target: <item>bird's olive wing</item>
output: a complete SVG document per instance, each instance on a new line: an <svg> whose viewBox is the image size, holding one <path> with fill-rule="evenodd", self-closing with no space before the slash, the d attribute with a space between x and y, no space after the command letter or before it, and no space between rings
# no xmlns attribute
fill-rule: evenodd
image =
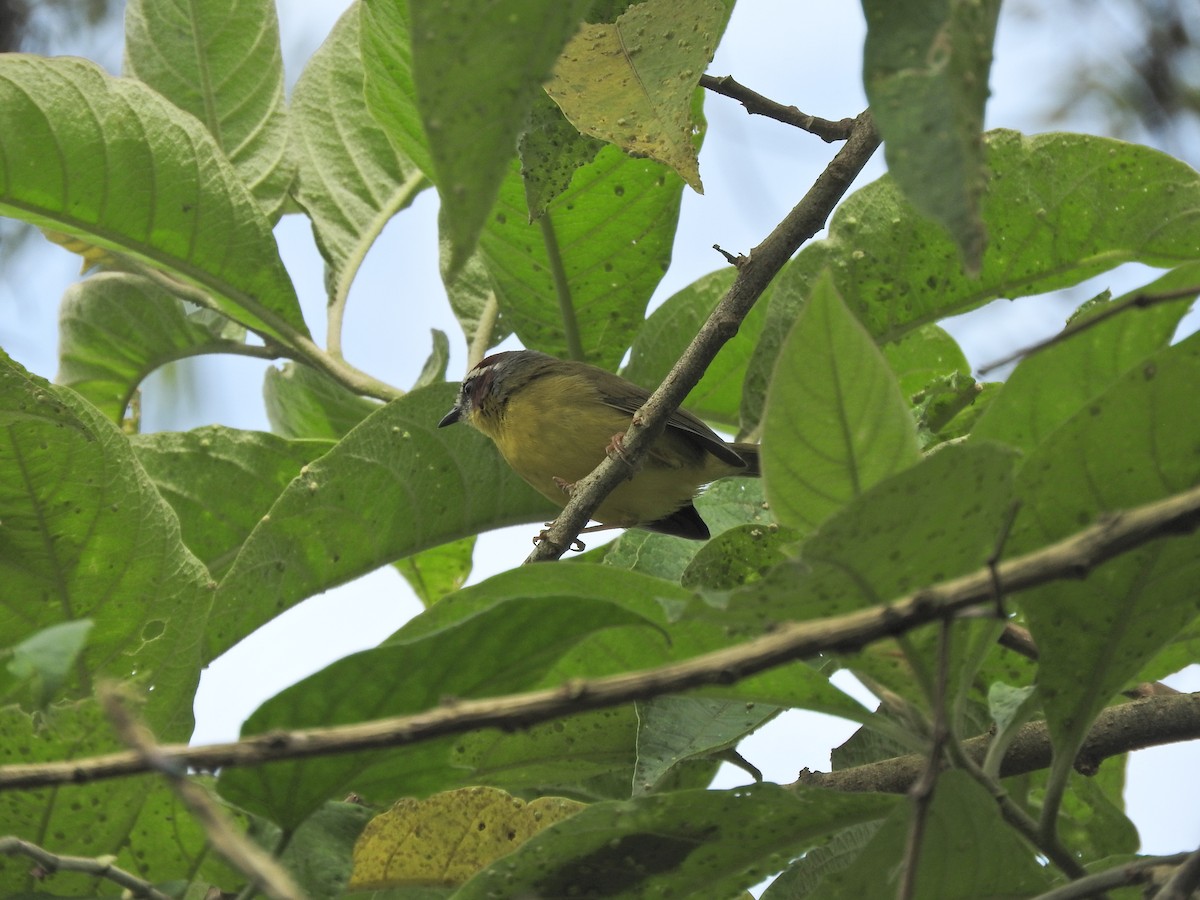
<svg viewBox="0 0 1200 900"><path fill-rule="evenodd" d="M718 458L733 466L741 467L746 465L745 461L727 445L725 441L699 418L686 410L678 409L670 415L666 428L695 439L698 444ZM604 371L597 386L602 399L606 404L632 417L651 395L649 391L615 374Z"/></svg>

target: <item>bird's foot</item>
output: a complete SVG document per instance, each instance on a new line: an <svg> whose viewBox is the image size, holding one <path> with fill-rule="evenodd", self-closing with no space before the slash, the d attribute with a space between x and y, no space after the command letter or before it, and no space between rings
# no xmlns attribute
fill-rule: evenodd
<svg viewBox="0 0 1200 900"><path fill-rule="evenodd" d="M538 534L533 537L532 541L535 546L548 539L548 532L555 522L545 523L545 526ZM577 538L572 540L569 549L575 552L582 552L586 549L586 545Z"/></svg>
<svg viewBox="0 0 1200 900"><path fill-rule="evenodd" d="M575 486L575 482L571 482L553 475L552 480L559 489L568 497L572 495Z"/></svg>
<svg viewBox="0 0 1200 900"><path fill-rule="evenodd" d="M623 443L625 436L625 432L618 432L611 437L610 441L605 450L606 454L611 457L615 456L628 466L632 466L624 451Z"/></svg>

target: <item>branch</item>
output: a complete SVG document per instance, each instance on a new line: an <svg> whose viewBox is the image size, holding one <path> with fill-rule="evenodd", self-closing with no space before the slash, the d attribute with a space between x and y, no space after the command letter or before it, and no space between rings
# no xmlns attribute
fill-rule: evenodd
<svg viewBox="0 0 1200 900"><path fill-rule="evenodd" d="M526 563L556 559L571 546L601 501L636 467L665 428L666 421L700 379L722 346L736 334L739 326L763 291L797 249L823 227L826 220L881 142L868 110L857 117L852 135L805 196L764 241L752 250L749 257L740 257L737 278L659 388L633 417L624 439L622 459L606 458L592 473L577 483L567 506L547 531Z"/></svg>
<svg viewBox="0 0 1200 900"><path fill-rule="evenodd" d="M304 900L305 896L279 862L242 834L202 787L187 777L185 768L165 757L150 731L133 717L113 685L101 685L98 694L106 713L121 740L133 749L150 768L162 774L178 798L202 827L212 848L232 866L246 876L250 884L273 900Z"/></svg>
<svg viewBox="0 0 1200 900"><path fill-rule="evenodd" d="M1200 286L1190 286L1185 288L1159 293L1136 293L1122 300L1108 305L1095 314L1073 322L1057 334L1034 344L1018 350L1007 356L978 368L978 374L982 376L1002 366L1038 352L1069 339L1100 324L1130 308L1144 309L1158 304L1195 296L1200 293Z"/></svg>
<svg viewBox="0 0 1200 900"><path fill-rule="evenodd" d="M1138 749L1200 738L1200 694L1181 694L1141 699L1106 708L1097 717L1075 761L1076 769L1092 773L1104 759ZM802 772L796 784L850 792L904 793L920 775L927 760L925 754L912 754L831 773ZM1026 724L1018 732L1002 762L999 777L1004 778L1044 769L1051 763L1052 751L1049 729L1043 720ZM981 763L993 738L990 733L962 741L963 754L977 764Z"/></svg>
<svg viewBox="0 0 1200 900"><path fill-rule="evenodd" d="M1101 563L1159 538L1189 533L1200 527L1200 488L1116 514L1056 544L906 596L894 602L827 619L784 624L774 632L748 642L656 668L588 680L574 679L556 688L494 698L451 702L419 714L338 727L267 733L238 742L201 747L162 745L159 757L203 770L398 746L488 727L512 729L580 712L711 685L727 685L767 669L827 652L853 652L881 638L894 636L973 607L993 604L997 581L1007 594L1065 578L1082 578ZM1200 695L1181 694L1148 698L1122 706L1122 731L1086 742L1080 758L1095 766L1104 757L1138 748L1200 736ZM85 782L149 771L140 754L127 752L71 761L0 766L0 790ZM1021 735L1005 764L1026 772L1046 763L1030 763L1022 754L1030 752ZM889 790L874 776L867 786L847 789ZM904 790L915 775L902 775L897 789ZM825 777L842 780L858 769ZM1049 739L1045 738L1045 760L1049 760Z"/></svg>
<svg viewBox="0 0 1200 900"><path fill-rule="evenodd" d="M1152 882L1158 869L1180 864L1188 858L1188 853L1181 853L1170 856L1143 858L1127 862L1106 870L1082 877L1038 896L1032 900L1083 900L1100 896L1103 892L1122 887Z"/></svg>
<svg viewBox="0 0 1200 900"><path fill-rule="evenodd" d="M746 87L727 75L718 77L702 75L699 82L702 87L740 102L750 115L762 115L809 132L829 143L849 139L857 120L849 118L834 121L812 116L804 113L794 106L786 106L770 99Z"/></svg>
<svg viewBox="0 0 1200 900"><path fill-rule="evenodd" d="M0 840L0 855L23 855L34 861L40 870L37 877L44 878L59 871L77 872L96 878L106 879L122 887L133 896L153 900L172 900L171 896L158 890L150 883L112 864L104 859L57 855L41 847L13 836L2 836Z"/></svg>

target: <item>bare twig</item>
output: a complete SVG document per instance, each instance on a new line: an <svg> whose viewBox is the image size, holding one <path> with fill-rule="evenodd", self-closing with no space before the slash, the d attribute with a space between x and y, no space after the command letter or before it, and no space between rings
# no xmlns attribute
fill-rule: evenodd
<svg viewBox="0 0 1200 900"><path fill-rule="evenodd" d="M593 472L577 483L570 500L526 562L557 559L569 548L602 500L636 467L665 428L666 421L700 379L724 343L731 339L759 296L796 250L822 227L836 204L880 144L880 136L867 110L857 118L852 135L797 206L738 267L735 281L658 389L634 415L624 437L622 459L606 458Z"/></svg>
<svg viewBox="0 0 1200 900"><path fill-rule="evenodd" d="M809 132L829 143L848 139L854 127L856 119L846 118L835 121L820 118L803 113L796 106L786 106L770 99L744 86L730 76L718 76L702 75L700 81L702 87L740 102L750 115L762 115Z"/></svg>
<svg viewBox="0 0 1200 900"><path fill-rule="evenodd" d="M978 374L982 376L1002 366L1038 352L1074 337L1131 308L1143 309L1158 304L1195 296L1200 292L1200 284L1172 291L1157 293L1137 293L1108 305L1099 312L1076 321L1058 333L1046 339L1016 351L1012 354L983 366L978 369Z"/></svg>
<svg viewBox="0 0 1200 900"><path fill-rule="evenodd" d="M745 643L655 668L589 680L575 680L556 688L503 697L457 701L419 714L340 727L269 733L233 743L204 747L160 746L161 757L202 770L405 745L486 727L516 728L571 714L711 685L727 685L767 669L824 652L853 652L871 643L990 602L994 593L993 573L986 567L933 588L922 589L890 603L823 620L784 624L772 633ZM1052 546L1003 562L997 570L1003 589L1010 594L1063 578L1082 578L1103 562L1158 538L1189 533L1200 526L1200 485L1188 491L1120 513ZM1132 717L1137 710L1152 709L1155 720L1129 718L1122 733L1089 737L1080 756L1090 761L1145 746L1200 736L1200 696L1183 694L1138 700L1117 709ZM62 762L0 766L0 790L83 782L147 771L151 768L138 753L122 753ZM1042 723L1040 736L1032 733L1026 746L1009 752L1002 775L1045 767L1049 758L1049 741ZM847 789L906 790L920 769L914 769L888 787L882 771L867 786Z"/></svg>
<svg viewBox="0 0 1200 900"><path fill-rule="evenodd" d="M123 888L134 897L152 900L173 900L170 896L158 890L150 883L117 866L106 860L55 854L39 846L13 836L0 836L0 855L22 855L32 860L40 870L39 877L43 878L60 871L74 872L110 881Z"/></svg>
<svg viewBox="0 0 1200 900"><path fill-rule="evenodd" d="M1100 896L1103 892L1121 887L1149 883L1154 877L1154 871L1160 868L1177 865L1187 859L1188 853L1180 853L1171 856L1143 858L1121 864L1109 869L1081 877L1057 888L1037 896L1034 900L1084 900Z"/></svg>
<svg viewBox="0 0 1200 900"><path fill-rule="evenodd" d="M1155 900L1186 900L1194 896L1193 892L1200 886L1200 849L1193 851L1171 876L1155 896Z"/></svg>
<svg viewBox="0 0 1200 900"><path fill-rule="evenodd" d="M948 618L940 622L937 667L934 680L934 690L931 702L934 716L926 765L918 778L907 791L912 802L912 815L902 862L902 871L897 896L899 900L909 900L916 895L916 879L922 845L934 793L941 768L944 748L950 738L946 708L946 692L948 677L951 622Z"/></svg>
<svg viewBox="0 0 1200 900"><path fill-rule="evenodd" d="M248 879L250 883L275 900L303 900L305 895L278 862L239 832L228 817L202 788L187 777L185 767L165 753L148 729L134 718L113 686L101 684L97 689L101 702L109 719L122 741L133 749L149 768L162 774L180 800L204 830L213 849Z"/></svg>

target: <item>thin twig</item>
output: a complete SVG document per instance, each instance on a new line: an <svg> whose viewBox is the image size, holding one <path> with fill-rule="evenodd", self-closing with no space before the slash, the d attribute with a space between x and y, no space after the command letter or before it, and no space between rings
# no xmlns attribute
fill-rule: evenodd
<svg viewBox="0 0 1200 900"><path fill-rule="evenodd" d="M176 760L165 754L148 729L134 718L113 684L100 684L97 692L107 715L122 742L131 747L151 769L162 774L176 795L201 826L214 850L272 900L304 900L305 895L279 863L238 831L229 818L203 789L186 775L186 769Z"/></svg>
<svg viewBox="0 0 1200 900"><path fill-rule="evenodd" d="M836 121L824 119L803 113L796 106L786 106L770 99L744 86L730 76L719 76L701 75L700 86L740 102L750 115L762 115L801 129L818 136L828 143L848 139L855 124L855 118L846 118Z"/></svg>
<svg viewBox="0 0 1200 900"><path fill-rule="evenodd" d="M502 697L456 701L423 713L348 726L268 733L233 743L205 747L161 746L161 756L201 770L400 746L488 727L513 729L571 714L711 685L727 685L768 669L825 652L854 652L869 644L990 602L993 594L992 572L986 567L933 588L921 589L890 603L827 619L783 624L771 633L745 643L654 668L587 680L574 680L555 688ZM1161 537L1190 533L1200 526L1200 488L1109 516L1102 522L1047 548L1005 561L997 569L1005 592L1014 593L1060 579L1086 577L1096 566ZM1181 694L1138 700L1120 707L1122 731L1094 731L1080 755L1091 762L1144 746L1195 738L1200 732L1200 696ZM0 790L86 782L149 770L141 755L127 752L70 761L0 766ZM1004 776L1044 767L1049 758L1049 740L1044 723L1035 723L1027 741L1018 741L1005 761ZM884 768L868 786L842 789L906 790L920 769L916 767L899 781ZM1108 722L1113 709L1102 711L1096 722ZM834 781L855 769L826 776ZM1150 709L1155 719L1136 717ZM891 776L893 787L880 786Z"/></svg>
<svg viewBox="0 0 1200 900"><path fill-rule="evenodd" d="M1109 869L1086 875L1038 896L1032 900L1085 900L1099 896L1108 890L1151 882L1154 876L1154 870L1164 867L1177 865L1187 859L1188 853L1180 853L1171 856L1142 858L1121 864ZM1160 900L1161 895L1156 895L1155 900Z"/></svg>
<svg viewBox="0 0 1200 900"><path fill-rule="evenodd" d="M1155 900L1188 900L1200 884L1200 849L1193 851L1171 876L1155 896Z"/></svg>
<svg viewBox="0 0 1200 900"><path fill-rule="evenodd" d="M950 730L947 722L946 695L949 666L949 650L951 634L951 620L945 618L940 622L937 663L931 700L933 717L927 763L920 776L908 791L912 804L912 816L902 863L902 871L897 896L899 900L911 900L916 894L916 879L921 850L946 743L950 738Z"/></svg>
<svg viewBox="0 0 1200 900"><path fill-rule="evenodd" d="M1016 351L1012 354L983 366L978 369L978 373L981 377L1002 366L1031 355L1074 337L1131 308L1144 309L1158 304L1195 296L1200 293L1200 286L1191 286L1186 288L1158 293L1137 293L1118 301L1109 304L1097 313L1075 321L1058 333L1046 339Z"/></svg>
<svg viewBox="0 0 1200 900"><path fill-rule="evenodd" d="M639 464L663 430L668 419L700 379L722 346L736 334L739 326L766 287L796 250L819 230L880 143L880 137L867 110L858 117L852 135L804 197L760 245L739 265L734 282L658 389L634 415L624 437L621 459L606 457L594 471L576 484L570 500L526 562L558 559L574 542L598 505Z"/></svg>
<svg viewBox="0 0 1200 900"><path fill-rule="evenodd" d="M55 854L37 845L13 836L0 836L0 855L22 855L34 861L39 869L38 878L44 878L60 871L74 872L110 881L121 887L135 897L151 900L173 900L170 896L156 889L152 884L105 860Z"/></svg>
<svg viewBox="0 0 1200 900"><path fill-rule="evenodd" d="M965 747L960 745L951 748L956 763L990 793L1007 825L1013 828L1065 874L1072 879L1083 877L1087 872L1082 865L1058 840L1056 836L1047 841L1041 833L1037 822L1011 798L999 781L988 776L971 756L965 752Z"/></svg>

